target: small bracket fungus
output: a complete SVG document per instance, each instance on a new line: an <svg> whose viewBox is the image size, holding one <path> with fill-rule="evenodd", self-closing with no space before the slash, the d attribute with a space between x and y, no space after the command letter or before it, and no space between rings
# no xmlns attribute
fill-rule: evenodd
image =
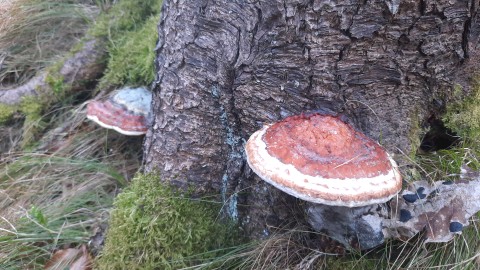
<svg viewBox="0 0 480 270"><path fill-rule="evenodd" d="M432 242L446 242L452 239L455 234L461 234L463 228L469 224L468 219L480 210L480 181L477 171L476 175L469 179L469 181L461 180L455 182L447 181L440 181L430 184L426 181L419 181L411 183L407 189L403 191L398 200L394 200L389 203L392 210L392 217L383 221L385 237L390 237L404 239L409 239L421 231L425 231L425 243ZM468 174L464 173L469 170L472 177L471 170L464 166L462 173L462 178Z"/></svg>
<svg viewBox="0 0 480 270"><path fill-rule="evenodd" d="M151 108L152 94L144 88L124 88L115 92L110 98L103 102L99 101L90 101L87 107L87 118L95 122L101 126L109 129L113 129L120 133L133 136L145 134L151 121Z"/></svg>
<svg viewBox="0 0 480 270"><path fill-rule="evenodd" d="M255 173L272 185L289 194L306 201L334 206L359 207L388 201L401 190L402 180L396 164L384 149L378 144L361 133L355 130L337 117L319 114L292 116L273 124L265 126L260 130L252 134L246 145L247 162Z"/></svg>

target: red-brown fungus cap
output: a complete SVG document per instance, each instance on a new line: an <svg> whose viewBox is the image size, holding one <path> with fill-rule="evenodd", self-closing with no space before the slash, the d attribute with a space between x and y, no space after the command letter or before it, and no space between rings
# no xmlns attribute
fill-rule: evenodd
<svg viewBox="0 0 480 270"><path fill-rule="evenodd" d="M252 134L246 145L247 160L252 170L264 180L295 197L311 202L332 205L354 207L361 206L388 201L400 191L402 182L396 163L381 146L336 117L318 114L314 114L306 116L293 116L271 125L266 125L260 130Z"/></svg>
<svg viewBox="0 0 480 270"><path fill-rule="evenodd" d="M113 103L109 100L103 102L95 101L91 101L87 106L87 116L90 120L94 121L103 127L109 129L113 129L120 133L133 136L145 134L147 132L147 128L145 116L141 115L136 115Z"/></svg>
<svg viewBox="0 0 480 270"><path fill-rule="evenodd" d="M132 136L145 134L147 132L150 114L151 93L143 88L125 88L116 92L107 100L103 102L99 101L90 101L87 107L87 118L106 128L113 129L123 134Z"/></svg>

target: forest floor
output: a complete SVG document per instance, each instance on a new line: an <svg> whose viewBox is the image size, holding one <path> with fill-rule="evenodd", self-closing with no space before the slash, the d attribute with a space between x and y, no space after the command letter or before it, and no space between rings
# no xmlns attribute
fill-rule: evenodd
<svg viewBox="0 0 480 270"><path fill-rule="evenodd" d="M419 237L404 242L388 241L385 245L369 251L328 254L311 249L305 243L313 232L300 224L296 230L280 231L265 240L245 241L232 223L219 220L220 205L211 197L192 199L171 187L159 185L158 176L140 174L143 137L129 137L102 128L87 120L85 109L88 100L104 97L110 92L123 86L149 86L154 78L154 50L157 39L157 26L161 9L161 0L95 0L0 0L0 92L28 82L43 71L47 72L47 83L38 96L26 96L17 104L0 104L0 269L207 269L480 269L480 232L478 216L472 219L469 227L451 242L424 245ZM458 179L461 165L467 164L474 169L480 169L480 146L476 138L476 127L465 128L465 120L477 117L468 112L476 111L479 97L475 95L455 109L465 111L462 117L452 113L445 116L464 139L446 149L410 155L411 164L405 176L407 180L426 179L430 181ZM59 74L62 65L92 39L96 41L102 53L98 62L101 69L97 77L77 87Z"/></svg>

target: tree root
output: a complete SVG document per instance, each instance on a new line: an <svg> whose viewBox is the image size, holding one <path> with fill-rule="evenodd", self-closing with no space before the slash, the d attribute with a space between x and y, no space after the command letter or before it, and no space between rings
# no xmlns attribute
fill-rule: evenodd
<svg viewBox="0 0 480 270"><path fill-rule="evenodd" d="M104 43L96 39L89 39L83 43L83 46L64 61L56 71L54 67L43 71L22 85L11 88L0 88L0 104L9 105L19 105L23 98L31 96L38 96L44 93L50 94L53 89L52 84L48 79L51 75L56 78L60 78L64 85L70 85L70 91L77 91L83 89L86 84L100 77L104 69L104 64L102 60L105 54Z"/></svg>

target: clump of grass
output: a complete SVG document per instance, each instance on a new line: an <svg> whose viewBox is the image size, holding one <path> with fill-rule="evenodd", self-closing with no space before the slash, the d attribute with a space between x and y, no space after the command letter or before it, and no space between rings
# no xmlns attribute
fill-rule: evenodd
<svg viewBox="0 0 480 270"><path fill-rule="evenodd" d="M0 70L0 84L10 85L23 83L36 74L36 72L54 62L58 55L68 51L83 36L89 25L98 14L98 6L82 0L62 0L58 1L48 0L18 0L16 1L8 1L4 7L4 12L0 12L0 52L0 62L3 66Z"/></svg>
<svg viewBox="0 0 480 270"><path fill-rule="evenodd" d="M408 242L402 243L391 241L385 248L383 258L386 262L388 266L383 269L478 269L479 266L476 260L479 251L478 241L480 234L478 227L478 222L474 221L469 228L465 229L462 235L455 237L451 242L445 243L434 243L424 244L418 237Z"/></svg>
<svg viewBox="0 0 480 270"><path fill-rule="evenodd" d="M458 145L449 149L444 149L431 153L426 153L417 155L416 160L416 169L419 171L422 178L431 182L449 180L455 181L459 178L462 165L466 165L475 170L480 170L480 162L478 158L480 156L480 152L476 145L473 145L467 142L460 142Z"/></svg>
<svg viewBox="0 0 480 270"><path fill-rule="evenodd" d="M21 123L15 121L15 117L12 117L12 120L10 121L11 125L7 127L0 126L0 138L2 138L0 141L0 159L5 156L10 155L8 154L15 151L15 150L21 142L21 136L22 132Z"/></svg>
<svg viewBox="0 0 480 270"><path fill-rule="evenodd" d="M228 226L215 221L221 208L214 203L203 200L190 198L171 187L162 184L158 176L150 174L148 175L137 175L130 186L126 189L116 198L111 216L106 242L103 252L97 261L96 269L176 269L198 263L218 255L222 251L211 251L224 247L228 247L235 238Z"/></svg>
<svg viewBox="0 0 480 270"><path fill-rule="evenodd" d="M1 160L7 164L0 169L0 188L2 200L0 200L0 212L3 220L0 220L0 265L5 269L29 269L43 266L54 250L63 247L87 242L92 235L93 228L106 220L108 216L107 210L111 205L113 198L112 194L125 180L116 170L94 160L70 159L32 153L31 155L24 155Z"/></svg>
<svg viewBox="0 0 480 270"><path fill-rule="evenodd" d="M254 241L235 246L230 247L227 252L209 261L185 269L320 269L325 263L327 253L322 252L315 248L316 244L312 241L315 237L311 238L315 233L302 226L285 230L280 230L276 233L263 240ZM328 254L332 256L337 254Z"/></svg>
<svg viewBox="0 0 480 270"><path fill-rule="evenodd" d="M210 261L192 266L184 269L244 269L267 270L273 269L332 270L357 269L388 269L478 269L480 264L480 253L478 240L480 236L478 221L474 221L471 226L449 243L434 243L424 244L420 236L404 242L389 239L386 244L373 250L358 252L352 251L345 254L337 254L321 252L314 244L318 244L316 237L308 238L319 233L304 230L289 230L273 235L267 239L230 248L228 252Z"/></svg>
<svg viewBox="0 0 480 270"><path fill-rule="evenodd" d="M84 122L85 116L81 106L71 106L80 101L65 95L67 85L63 85L63 78L56 77L56 71L63 61L54 57L67 51L84 35L86 28L99 11L91 2L79 1L58 1L20 0L15 2L9 2L9 17L12 23L8 25L0 23L0 27L7 27L7 31L0 31L0 61L5 68L0 75L0 84L20 83L31 77L38 70L50 64L48 82L52 92L34 99L26 98L18 108L0 108L0 120L9 121L16 109L26 115L23 130L23 152L16 153L10 146L18 144L18 138L11 138L13 143L5 146L9 149L0 156L0 263L2 269L32 269L41 268L55 250L87 243L95 229L106 224L113 198L140 166L141 138L129 138ZM107 40L112 54L125 54L121 57L130 58L122 47L134 45L125 35L134 34L136 40L141 36L137 31L141 30L147 42L138 47L138 52L152 55L156 30L151 33L154 17L160 10L160 1L142 1L122 0L110 8L110 0L96 2L109 11L103 15L94 28L98 37ZM118 82L136 80L144 82L153 79L147 69L149 60L139 57L128 64L137 76L127 78L117 75ZM29 43L33 36L36 44ZM2 127L2 133L9 127ZM0 16L6 15L0 11Z"/></svg>
<svg viewBox="0 0 480 270"><path fill-rule="evenodd" d="M6 153L0 157L0 240L0 264L3 269L25 269L42 268L44 264L57 249L76 246L88 242L95 230L105 225L109 216L108 212L119 189L125 186L128 180L139 168L139 146L142 140L135 138L131 139L84 122L86 116L78 107L63 107L50 117L50 124L54 127L47 132L30 152Z"/></svg>
<svg viewBox="0 0 480 270"><path fill-rule="evenodd" d="M9 87L20 84L36 75L37 71L51 65L56 67L50 70L50 74L56 74L56 70L63 61L57 57L70 50L73 45L77 43L84 34L89 24L98 15L98 8L92 3L81 0L62 0L58 1L42 0L19 0L17 1L8 1L4 7L2 2L3 11L0 15L0 26L0 72L0 84ZM41 113L48 110L50 106L64 97L63 79L47 81L53 93L44 93L43 89L38 89L39 97L26 97L18 108L5 105L0 106L0 125L6 124L13 116L15 112L19 112L25 116L24 130L22 147L27 147L40 136L44 128L44 124Z"/></svg>

